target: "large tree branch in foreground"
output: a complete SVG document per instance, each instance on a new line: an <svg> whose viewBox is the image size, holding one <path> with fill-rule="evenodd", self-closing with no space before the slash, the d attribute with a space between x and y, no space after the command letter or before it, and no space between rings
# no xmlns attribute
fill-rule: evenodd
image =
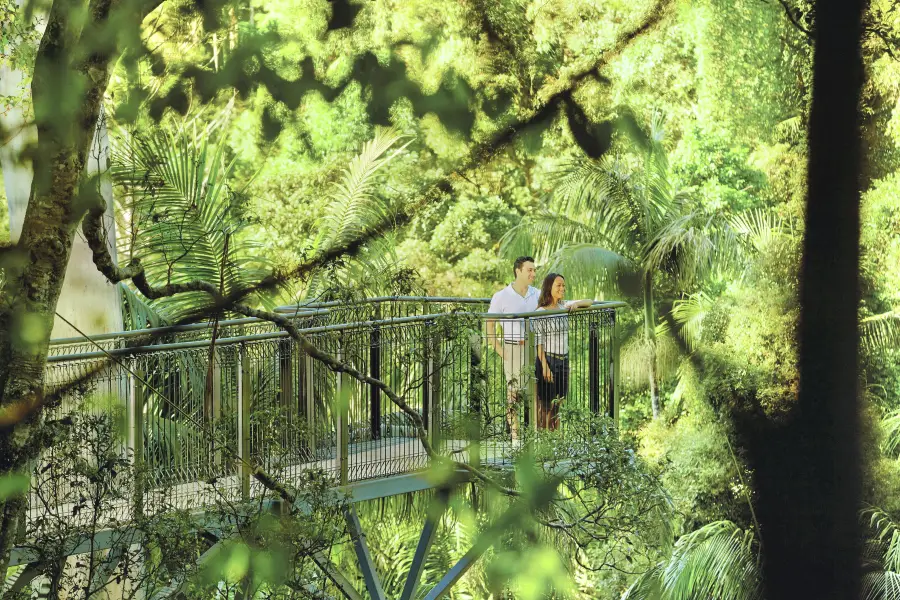
<svg viewBox="0 0 900 600"><path fill-rule="evenodd" d="M158 299L190 292L204 292L219 304L227 302L215 284L198 280L186 283L154 286L147 281L145 271L139 260L135 258L127 268L120 268L115 265L109 252L103 231L103 216L105 208L102 204L89 211L83 222L83 232L92 251L96 266L112 284L130 279L142 294L151 299ZM381 391L412 421L422 446L429 458L434 459L443 458L430 443L422 416L406 402L404 398L385 382L362 372L353 366L320 349L301 333L291 319L273 312L256 309L238 302L229 302L225 308L246 316L274 323L286 331L293 340L299 344L305 353L335 373L345 373L360 382ZM455 462L456 466L467 471L478 480L510 496L520 495L518 491L501 485L480 470L462 462ZM265 481L257 477L264 485L274 484L270 477Z"/></svg>

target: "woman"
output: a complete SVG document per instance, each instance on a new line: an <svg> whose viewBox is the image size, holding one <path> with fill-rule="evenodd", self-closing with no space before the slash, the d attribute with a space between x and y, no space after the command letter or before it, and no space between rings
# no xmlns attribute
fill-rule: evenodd
<svg viewBox="0 0 900 600"><path fill-rule="evenodd" d="M537 317L533 320L537 346L535 368L537 393L538 427L553 430L557 429L559 424L559 402L567 396L569 375L568 348L568 321L565 315L558 316ZM591 306L592 300L565 301L566 286L564 277L556 273L550 273L544 278L538 300L538 311L564 309L569 310Z"/></svg>

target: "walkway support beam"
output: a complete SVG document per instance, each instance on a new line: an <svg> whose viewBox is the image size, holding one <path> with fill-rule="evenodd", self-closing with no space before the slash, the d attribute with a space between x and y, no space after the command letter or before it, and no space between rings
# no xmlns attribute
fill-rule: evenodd
<svg viewBox="0 0 900 600"><path fill-rule="evenodd" d="M351 535L359 565L369 594L372 600L387 600L366 543L366 537L355 509L352 505L345 509L344 514L347 525Z"/></svg>
<svg viewBox="0 0 900 600"><path fill-rule="evenodd" d="M412 600L418 588L426 560L441 518L447 509L450 492L449 488L440 488L436 494L435 501L431 504L415 553L400 600Z"/></svg>
<svg viewBox="0 0 900 600"><path fill-rule="evenodd" d="M312 555L312 559L324 574L339 590L346 600L364 600L363 598L346 577L337 569L326 555L320 551Z"/></svg>

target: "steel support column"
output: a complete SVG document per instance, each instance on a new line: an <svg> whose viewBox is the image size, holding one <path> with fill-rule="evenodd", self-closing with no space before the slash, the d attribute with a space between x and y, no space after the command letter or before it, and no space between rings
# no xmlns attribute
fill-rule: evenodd
<svg viewBox="0 0 900 600"><path fill-rule="evenodd" d="M364 600L347 578L335 567L328 557L321 552L318 552L312 555L312 559L324 574L338 589L347 600Z"/></svg>
<svg viewBox="0 0 900 600"><path fill-rule="evenodd" d="M91 597L103 597L98 593L104 589L116 568L125 556L127 550L133 542L129 539L128 541L123 540L111 548L93 574L88 588L94 592Z"/></svg>
<svg viewBox="0 0 900 600"><path fill-rule="evenodd" d="M360 569L362 573L367 589L372 600L385 600L385 596L365 540L365 535L361 527L355 508L351 505L345 509L344 514L353 542Z"/></svg>
<svg viewBox="0 0 900 600"><path fill-rule="evenodd" d="M442 488L437 491L435 501L431 506L428 514L417 546L412 564L400 600L412 600L418 588L425 562L429 552L436 530L447 507L450 491L446 488Z"/></svg>
<svg viewBox="0 0 900 600"><path fill-rule="evenodd" d="M27 585L31 583L34 579L40 575L44 563L40 562L33 562L27 564L18 576L5 591L3 597L14 597Z"/></svg>

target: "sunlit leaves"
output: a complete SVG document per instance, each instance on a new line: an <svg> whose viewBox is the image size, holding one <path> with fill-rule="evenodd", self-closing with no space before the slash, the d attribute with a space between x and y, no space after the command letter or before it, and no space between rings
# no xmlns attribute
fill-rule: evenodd
<svg viewBox="0 0 900 600"><path fill-rule="evenodd" d="M759 600L763 597L758 558L759 549L753 531L744 531L728 521L719 521L707 525L679 539L670 558L661 562L633 584L623 598L630 600L688 600L694 598L718 598L724 600Z"/></svg>

